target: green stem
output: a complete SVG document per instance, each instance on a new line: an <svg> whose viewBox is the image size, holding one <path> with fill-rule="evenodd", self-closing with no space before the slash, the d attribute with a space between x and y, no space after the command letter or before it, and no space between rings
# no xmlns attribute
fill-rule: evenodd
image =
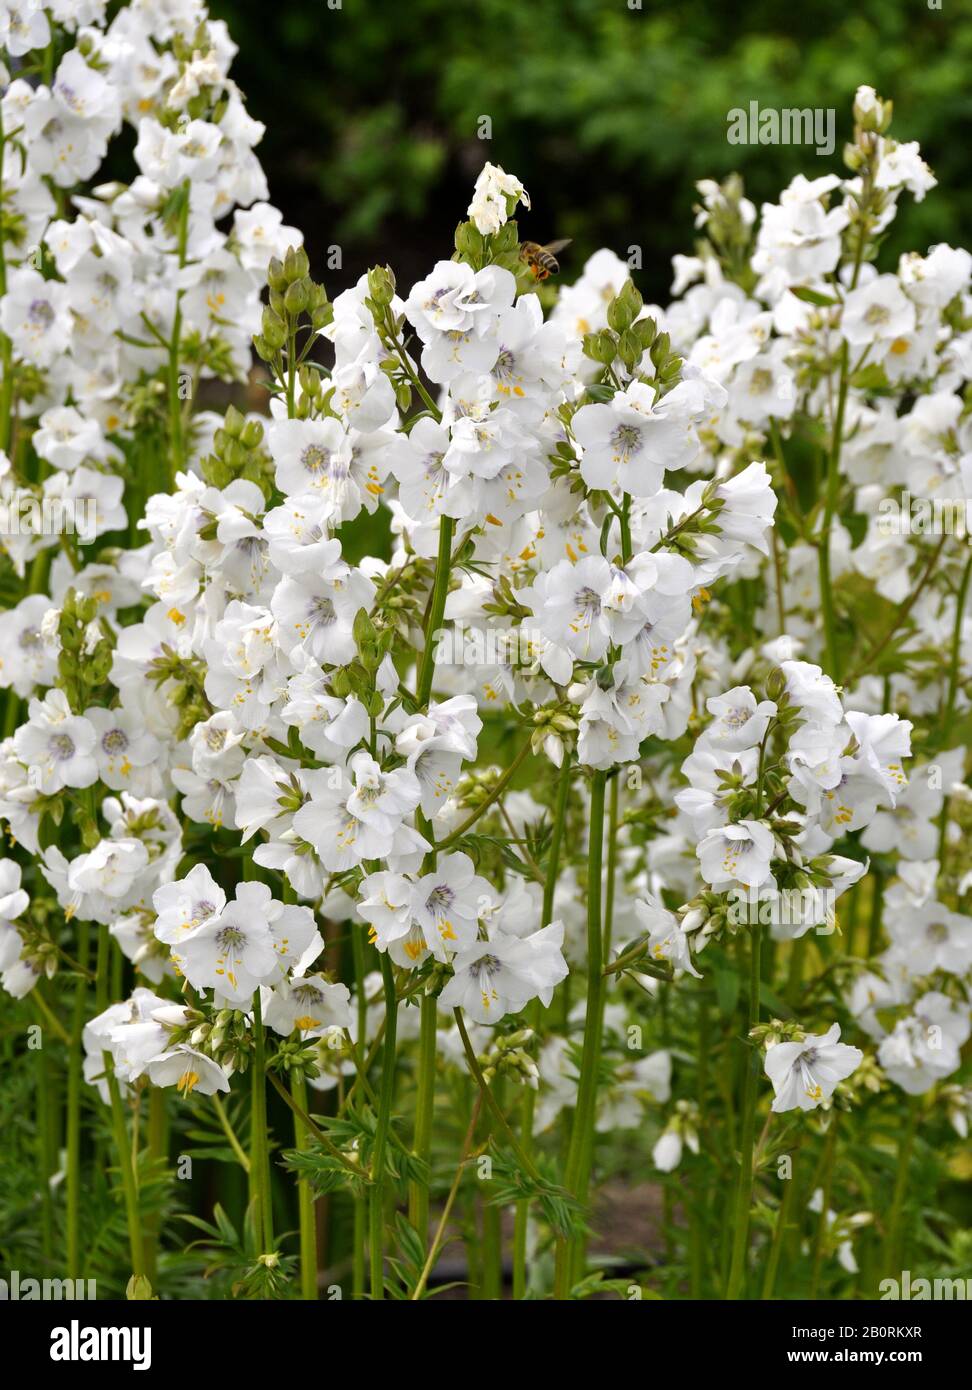
<svg viewBox="0 0 972 1390"><path fill-rule="evenodd" d="M549 926L552 916L555 892L559 869L560 856L569 800L571 777L571 755L565 750L557 785L557 793L551 837L545 873L543 900L540 927ZM526 1259L530 1201L524 1200L517 1203L515 1213L513 1251L513 1298L519 1300L525 1297L527 1288ZM521 1132L523 1145L528 1154L532 1154L536 1091L527 1085L524 1089L521 1110ZM541 1009L540 1001L535 1001L531 1011L531 1025L535 1028L539 1025Z"/></svg>
<svg viewBox="0 0 972 1390"><path fill-rule="evenodd" d="M818 1290L826 1244L826 1237L831 1196L834 1165L836 1150L837 1122L837 1111L833 1110L831 1116L824 1154L821 1190L822 1202L813 1243L809 1297L812 1301L817 1298Z"/></svg>
<svg viewBox="0 0 972 1390"><path fill-rule="evenodd" d="M954 717L959 674L962 627L965 606L972 574L972 556L971 554L964 568L956 603L955 617L953 627L949 666L948 689L941 729L943 746L947 746Z"/></svg>
<svg viewBox="0 0 972 1390"><path fill-rule="evenodd" d="M463 836L471 826L477 822L485 812L503 794L531 750L532 740L528 738L485 799L464 821L443 840L437 843L435 851L440 852L448 848Z"/></svg>
<svg viewBox="0 0 972 1390"><path fill-rule="evenodd" d="M830 541L840 484L839 469L849 382L849 349L845 341L841 350L838 402L828 463L825 487L825 505L818 554L821 608L824 626L825 642L829 673L836 682L840 680L837 648L830 559Z"/></svg>
<svg viewBox="0 0 972 1390"><path fill-rule="evenodd" d="M110 974L110 937L108 925L99 923L97 941L97 951L95 971L95 1001L96 1015L107 1009L109 998Z"/></svg>
<svg viewBox="0 0 972 1390"><path fill-rule="evenodd" d="M176 295L176 304L169 350L168 379L168 391L170 442L170 484L174 487L176 473L184 467L185 457L180 380L182 322L181 298L183 293L180 289ZM188 181L182 185L177 234L177 246L178 266L180 270L185 266L187 257L190 186Z"/></svg>
<svg viewBox="0 0 972 1390"><path fill-rule="evenodd" d="M386 1011L381 1083L372 1165L372 1183L370 1195L369 1227L370 1283L372 1299L381 1300L384 1296L383 1245L385 1174L385 1151L389 1129L394 1092L398 1003L392 964L386 951L380 954Z"/></svg>
<svg viewBox="0 0 972 1390"><path fill-rule="evenodd" d="M484 1197L481 1202L482 1228L480 1276L479 1285L481 1298L488 1301L498 1301L502 1294L502 1208L498 1205L489 1203ZM498 1094L497 1104L502 1104L502 1079L497 1077L496 1086Z"/></svg>
<svg viewBox="0 0 972 1390"><path fill-rule="evenodd" d="M805 935L796 939L791 945L786 990L787 1001L791 1008L795 1010L798 1004L802 988L804 965L808 941Z"/></svg>
<svg viewBox="0 0 972 1390"><path fill-rule="evenodd" d="M138 1195L137 1179L132 1148L129 1143L123 1104L117 1079L114 1074L112 1058L108 1051L103 1056L111 1107L113 1134L119 1169L121 1173L128 1231L132 1274L137 1277L144 1276L146 1272Z"/></svg>
<svg viewBox="0 0 972 1390"><path fill-rule="evenodd" d="M915 587L908 596L898 607L888 627L883 635L870 649L861 662L844 680L845 686L850 686L869 670L877 658L885 649L904 623L929 581L948 538L947 531L942 536L929 558Z"/></svg>
<svg viewBox="0 0 972 1390"><path fill-rule="evenodd" d="M78 976L76 985L69 1046L66 1112L66 1261L68 1278L76 1280L82 1277L80 1246L80 1204L81 1184L80 1161L81 1131L81 1106L83 1079L82 1064L82 1036L85 1020L88 983L86 973ZM89 928L86 922L79 925L78 954L80 963L87 968L89 944Z"/></svg>
<svg viewBox="0 0 972 1390"><path fill-rule="evenodd" d="M317 1239L314 1196L309 1178L300 1177L297 1184L299 1223L300 1269L301 1296L304 1300L316 1301L318 1293L317 1280ZM307 1111L307 1092L305 1078L301 1071L295 1069L291 1078L291 1093L297 1108ZM302 1119L296 1113L294 1119L295 1146L299 1149L305 1147L310 1134Z"/></svg>
<svg viewBox="0 0 972 1390"><path fill-rule="evenodd" d="M486 1080L469 1038L461 1008L457 1007L453 1011L469 1069L487 1107L499 1130L526 1172L535 1181L540 1181L540 1175L533 1161L526 1153L514 1134L506 1118Z"/></svg>
<svg viewBox="0 0 972 1390"><path fill-rule="evenodd" d="M150 1161L150 1171L154 1174L165 1166L168 1137L165 1091L153 1085L149 1090L148 1139L148 1149ZM156 1283L159 1234L159 1214L156 1210L150 1214L145 1223L145 1251L146 1271L151 1282Z"/></svg>
<svg viewBox="0 0 972 1390"><path fill-rule="evenodd" d="M726 1292L726 1299L732 1301L739 1299L745 1276L750 1211L753 1183L753 1155L756 1116L757 1082L760 1061L758 1049L747 1041L743 1101L743 1117L740 1153L740 1171L736 1198L731 1266ZM761 933L757 926L751 934L749 1021L750 1030L757 1024L759 1015Z"/></svg>
<svg viewBox="0 0 972 1390"><path fill-rule="evenodd" d="M253 995L253 1031L254 1049L251 1067L251 1153L250 1173L255 1211L255 1228L264 1253L270 1254L274 1249L266 1096L266 1066L265 1041L259 988Z"/></svg>
<svg viewBox="0 0 972 1390"><path fill-rule="evenodd" d="M473 1107L469 1126L466 1134L456 1172L435 1233L429 1253L419 1279L411 1295L411 1301L417 1301L421 1298L442 1247L444 1232L455 1203L464 1169L473 1141L483 1102L483 1096L480 1092L476 1097Z"/></svg>
<svg viewBox="0 0 972 1390"><path fill-rule="evenodd" d="M796 1183L795 1165L796 1153L794 1153L794 1169L786 1181L782 1197L778 1209L768 1258L763 1281L761 1297L764 1302L772 1299L781 1256L785 1241Z"/></svg>
<svg viewBox="0 0 972 1390"><path fill-rule="evenodd" d="M419 1046L413 1146L414 1155L426 1164L430 1160L436 1073L437 1003L435 995L423 994L420 1001ZM429 1180L418 1178L409 1186L409 1219L424 1247L427 1243L429 1224Z"/></svg>
<svg viewBox="0 0 972 1390"><path fill-rule="evenodd" d="M37 1050L37 1061L38 1071L36 1101L37 1131L37 1150L40 1186L42 1250L46 1264L50 1265L53 1259L53 1204L50 1180L54 1167L54 1147L51 1120L51 1093L46 1051L41 1037L41 1045Z"/></svg>
<svg viewBox="0 0 972 1390"><path fill-rule="evenodd" d="M884 1269L887 1277L897 1277L900 1267L899 1238L904 1203L907 1189L910 1163L917 1127L920 1110L918 1101L913 1099L909 1105L908 1120L899 1140L897 1170L886 1234L884 1252Z"/></svg>
<svg viewBox="0 0 972 1390"><path fill-rule="evenodd" d="M612 777L609 807L609 827L603 941L603 966L605 970L609 964L612 938L618 854L619 800L619 788L620 776Z"/></svg>
<svg viewBox="0 0 972 1390"><path fill-rule="evenodd" d="M249 1175L251 1168L250 1160L231 1125L227 1114L218 1094L214 1093L211 1097L222 1128L233 1152L244 1172Z"/></svg>
<svg viewBox="0 0 972 1390"><path fill-rule="evenodd" d="M442 417L441 412L421 381L414 366L409 357L402 342L395 331L393 315L389 308L386 315L386 330L390 341L398 355L402 365L414 388L433 417L437 422L441 422Z"/></svg>
<svg viewBox="0 0 972 1390"><path fill-rule="evenodd" d="M594 1150L598 1074L600 1069L603 977L602 971L601 898L606 772L596 771L592 778L588 854L587 910L587 993L584 1034L579 1082L565 1173L565 1187L582 1205L586 1202ZM575 1264L583 1249L583 1241L575 1235L569 1239L559 1238L557 1248L555 1294L558 1299L567 1300L575 1279Z"/></svg>
<svg viewBox="0 0 972 1390"><path fill-rule="evenodd" d="M426 629L424 650L422 656L416 694L417 703L424 709L428 704L432 689L435 660L435 635L441 625L448 592L452 544L455 523L453 518L444 516L440 518L438 553L431 602Z"/></svg>
<svg viewBox="0 0 972 1390"><path fill-rule="evenodd" d="M423 993L420 1003L420 1031L413 1147L415 1156L427 1164L430 1158L435 1091L437 1008L435 996ZM430 700L434 675L435 635L441 625L448 593L454 526L454 519L442 516L440 520L438 554L415 698L422 708L426 708ZM409 1218L424 1246L427 1242L429 1219L429 1182L416 1179L409 1186ZM437 850L429 824L421 817L419 826L433 846L426 860L426 870L435 868Z"/></svg>
<svg viewBox="0 0 972 1390"><path fill-rule="evenodd" d="M365 983L366 970L365 955L365 938L362 929L352 922L351 929L352 955L356 990L357 1030L356 1050L362 1068L366 1067L366 1036L367 1002ZM367 1213L367 1197L357 1190L354 1199L354 1241L352 1271L352 1296L356 1299L363 1298L365 1290L365 1260Z"/></svg>

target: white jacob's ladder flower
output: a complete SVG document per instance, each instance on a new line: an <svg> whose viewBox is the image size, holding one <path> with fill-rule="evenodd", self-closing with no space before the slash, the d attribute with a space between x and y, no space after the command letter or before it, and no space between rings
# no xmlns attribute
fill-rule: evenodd
<svg viewBox="0 0 972 1390"><path fill-rule="evenodd" d="M859 1049L839 1042L841 1028L835 1023L825 1035L805 1037L801 1042L780 1042L768 1048L763 1066L774 1087L775 1097L772 1108L777 1113L796 1108L807 1110L816 1108L822 1101L830 1099L838 1082L847 1078L861 1063L864 1054Z"/></svg>

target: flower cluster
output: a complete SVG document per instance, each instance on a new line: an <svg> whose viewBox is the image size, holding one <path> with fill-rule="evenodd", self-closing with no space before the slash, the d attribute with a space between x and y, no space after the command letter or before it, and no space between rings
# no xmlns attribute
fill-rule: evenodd
<svg viewBox="0 0 972 1390"><path fill-rule="evenodd" d="M674 303L646 306L625 261L603 249L557 294L521 240L516 213L531 206L520 180L487 163L449 257L401 295L390 267L375 267L330 301L295 231L272 205L255 149L261 135L229 73L235 45L198 0L60 3L23 2L0 13L10 70L0 73L0 505L34 521L3 538L13 602L0 616L0 685L7 699L0 757L0 816L18 856L0 861L0 985L52 1018L70 1003L70 1055L123 1129L143 1090L213 1097L235 1153L241 1147L218 1097L252 1068L250 1176L261 1252L275 1251L264 1081L268 1074L296 1117L299 1181L369 1193L374 1295L381 1296L387 1188L405 1172L424 1259L436 1086L469 1077L500 1141L511 1143L519 1221L542 1205L556 1259L549 1281L566 1298L583 1272L583 1222L598 1138L650 1125L658 1171L712 1161L700 1144L706 1073L690 1091L683 1059L703 1057L713 991L726 1037L765 1043L773 1114L883 1100L886 1081L965 1116L953 1077L971 1027L965 750L972 662L968 558L948 537L888 531L885 500L972 498L972 256L943 245L879 274L877 247L905 191L919 199L935 184L916 147L889 137L890 105L860 89L846 177L799 178L758 214L736 181L700 184L699 255L677 258ZM742 1155L736 1230L748 1224L758 1073L746 1056L742 1079ZM531 1159L533 1139L560 1125L567 1136L563 1185L551 1185ZM130 183L95 181L110 142L125 130L135 155ZM204 408L228 382L241 405L255 355L267 410ZM410 1152L390 1122L396 1078L404 1072L415 1119ZM306 1081L337 1105L332 1141L306 1113ZM519 1141L495 1100L508 1080L523 1098ZM746 1239L734 1251L728 1293L740 1291ZM764 1001L787 1006L768 1031L759 1021ZM749 960L748 1017L740 1007L740 961ZM775 994L776 951L788 962L783 1001ZM840 1041L842 1028L873 1044L873 1056ZM54 506L85 524L45 527ZM315 1240L303 1203L302 1256ZM479 655L444 639L462 630ZM380 1094L368 1080L381 1047Z"/></svg>

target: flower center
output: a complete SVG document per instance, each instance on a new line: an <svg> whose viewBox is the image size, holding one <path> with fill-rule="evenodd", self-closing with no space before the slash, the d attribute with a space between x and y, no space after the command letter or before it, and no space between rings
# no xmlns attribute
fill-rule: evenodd
<svg viewBox="0 0 972 1390"><path fill-rule="evenodd" d="M71 759L75 753L75 744L68 734L53 734L49 741L49 748L53 757L60 762Z"/></svg>

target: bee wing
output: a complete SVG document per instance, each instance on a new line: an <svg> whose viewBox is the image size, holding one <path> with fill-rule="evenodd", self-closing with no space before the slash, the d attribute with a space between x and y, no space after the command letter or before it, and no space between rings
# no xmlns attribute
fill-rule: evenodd
<svg viewBox="0 0 972 1390"><path fill-rule="evenodd" d="M552 255L556 255L561 252L572 243L572 238L566 238L552 241L544 245L542 249Z"/></svg>

